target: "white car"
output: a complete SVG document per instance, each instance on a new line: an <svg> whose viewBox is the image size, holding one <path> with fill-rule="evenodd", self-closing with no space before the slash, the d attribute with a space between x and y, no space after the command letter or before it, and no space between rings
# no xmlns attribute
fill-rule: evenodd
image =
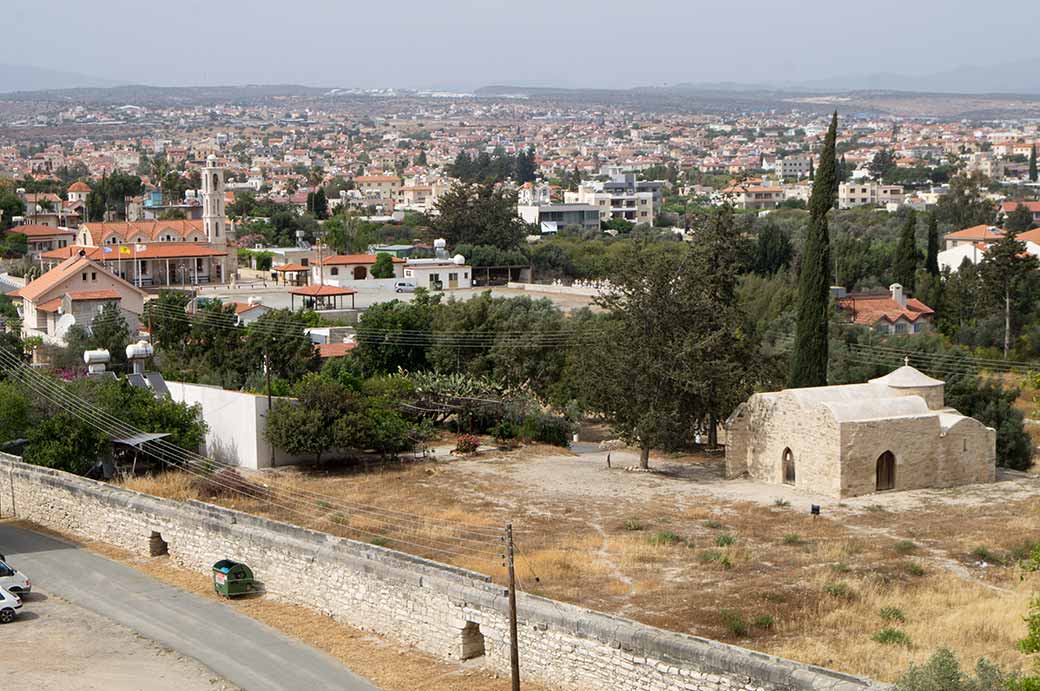
<svg viewBox="0 0 1040 691"><path fill-rule="evenodd" d="M10 623L15 619L17 612L22 606L22 602L19 596L10 592L4 588L0 587L0 623Z"/></svg>
<svg viewBox="0 0 1040 691"><path fill-rule="evenodd" d="M0 587L12 593L26 593L31 592L31 582L29 578L0 559Z"/></svg>
<svg viewBox="0 0 1040 691"><path fill-rule="evenodd" d="M416 292L416 284L411 281L397 281L394 285L394 289L396 293L409 292Z"/></svg>

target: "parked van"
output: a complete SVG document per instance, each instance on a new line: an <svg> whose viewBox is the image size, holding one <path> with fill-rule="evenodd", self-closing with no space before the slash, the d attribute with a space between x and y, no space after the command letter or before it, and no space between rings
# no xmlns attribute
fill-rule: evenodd
<svg viewBox="0 0 1040 691"><path fill-rule="evenodd" d="M395 292L399 293L406 292L416 292L416 284L412 281L403 280L395 282L394 287Z"/></svg>
<svg viewBox="0 0 1040 691"><path fill-rule="evenodd" d="M1 587L13 593L26 593L31 592L31 583L30 579L3 561L0 561L0 587Z"/></svg>

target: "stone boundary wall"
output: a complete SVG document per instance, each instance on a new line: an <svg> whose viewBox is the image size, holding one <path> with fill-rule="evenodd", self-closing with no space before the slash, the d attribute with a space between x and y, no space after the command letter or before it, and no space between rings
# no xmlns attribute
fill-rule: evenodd
<svg viewBox="0 0 1040 691"><path fill-rule="evenodd" d="M505 591L485 576L391 550L199 502L175 502L21 462L15 457L0 453L0 491L6 516L13 498L16 516L73 536L104 542L146 556L151 532L157 530L168 544L170 557L180 565L208 575L215 561L228 557L250 565L270 596L308 607L335 618L447 659L461 659L483 646L485 665L506 674L509 667L507 600ZM692 636L660 630L628 620L521 593L518 598L521 675L551 688L578 691L871 691L888 687L871 681Z"/></svg>
<svg viewBox="0 0 1040 691"><path fill-rule="evenodd" d="M530 292L595 297L600 294L600 289L593 287L586 287L546 284L527 283L515 282L508 282L506 287L511 289L524 290Z"/></svg>

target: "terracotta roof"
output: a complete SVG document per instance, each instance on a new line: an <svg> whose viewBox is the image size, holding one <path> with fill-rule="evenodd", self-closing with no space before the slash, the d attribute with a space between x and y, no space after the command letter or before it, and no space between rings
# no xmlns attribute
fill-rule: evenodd
<svg viewBox="0 0 1040 691"><path fill-rule="evenodd" d="M66 293L72 301L85 301L111 299L121 299L121 295L113 289L101 289L103 290L83 291L71 291Z"/></svg>
<svg viewBox="0 0 1040 691"><path fill-rule="evenodd" d="M291 295L299 295L311 297L328 296L355 295L358 291L354 289L337 287L325 285L309 285L290 290Z"/></svg>
<svg viewBox="0 0 1040 691"><path fill-rule="evenodd" d="M400 182L400 178L396 176L374 175L370 175L368 176L359 176L354 178L355 183L394 182Z"/></svg>
<svg viewBox="0 0 1040 691"><path fill-rule="evenodd" d="M62 298L58 297L36 306L37 310L50 313L56 313L62 304Z"/></svg>
<svg viewBox="0 0 1040 691"><path fill-rule="evenodd" d="M982 224L946 234L944 239L955 239L993 241L997 240L1003 237L1003 230L989 225Z"/></svg>
<svg viewBox="0 0 1040 691"><path fill-rule="evenodd" d="M76 231L68 228L54 228L49 226L37 224L29 224L31 225L16 226L10 229L8 233L20 233L25 235L30 238L47 237L58 235L75 235Z"/></svg>
<svg viewBox="0 0 1040 691"><path fill-rule="evenodd" d="M132 222L92 222L83 224L82 227L88 230L92 235L95 242L100 242L110 235L114 235L125 240L137 236L142 236L153 240L159 237L164 233L171 232L183 237L192 232L203 232L204 228L202 219L144 221Z"/></svg>
<svg viewBox="0 0 1040 691"><path fill-rule="evenodd" d="M319 353L319 357L323 359L344 356L350 353L356 346L356 342L347 342L345 343L334 343L318 344L317 348Z"/></svg>
<svg viewBox="0 0 1040 691"><path fill-rule="evenodd" d="M240 315L255 309L272 309L260 303L252 304L241 302L231 302L230 304L234 305L236 315Z"/></svg>
<svg viewBox="0 0 1040 691"><path fill-rule="evenodd" d="M83 192L91 193L92 189L88 185L81 181L77 181L72 184L68 189L69 192L74 192L76 193Z"/></svg>
<svg viewBox="0 0 1040 691"><path fill-rule="evenodd" d="M46 294L83 269L91 267L101 271L105 271L104 267L87 257L76 254L66 259L57 266L19 290L17 296L34 302L37 298ZM143 291L117 276L110 274L108 277L143 295ZM86 293L105 292L107 291L82 291Z"/></svg>
<svg viewBox="0 0 1040 691"><path fill-rule="evenodd" d="M1015 210L1018 205L1023 205L1030 211L1035 214L1040 213L1040 201L1007 201L1002 203L1002 211L1009 213Z"/></svg>
<svg viewBox="0 0 1040 691"><path fill-rule="evenodd" d="M907 298L905 307L899 305L888 292L884 294L849 294L846 302L842 303L843 309L854 311L854 323L866 326L872 326L879 321L883 320L893 323L902 317L911 322L915 322L922 317L933 314L934 310L915 298Z"/></svg>
<svg viewBox="0 0 1040 691"><path fill-rule="evenodd" d="M376 255L372 254L350 254L348 255L334 255L323 259L319 264L326 266L373 264L376 262ZM392 257L392 262L397 263L405 263L404 259L396 257Z"/></svg>
<svg viewBox="0 0 1040 691"><path fill-rule="evenodd" d="M310 268L299 264L286 264L280 266L272 267L272 271L289 272L295 272L308 271Z"/></svg>
<svg viewBox="0 0 1040 691"><path fill-rule="evenodd" d="M133 244L114 245L110 244L102 247L88 246L74 246L56 249L41 253L41 257L48 259L61 259L84 250L87 257L96 261L130 260L135 259L168 259L221 256L227 256L227 251L215 249L199 243L161 243L146 243L144 250L135 252ZM119 247L129 248L130 254L120 254ZM104 250L111 249L110 253Z"/></svg>

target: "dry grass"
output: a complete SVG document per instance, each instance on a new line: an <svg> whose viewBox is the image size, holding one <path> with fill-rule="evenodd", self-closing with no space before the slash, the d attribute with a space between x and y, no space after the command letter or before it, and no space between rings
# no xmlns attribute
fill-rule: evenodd
<svg viewBox="0 0 1040 691"><path fill-rule="evenodd" d="M466 527L483 530L513 521L517 529L517 572L521 586L530 592L637 619L653 626L714 638L841 670L893 681L910 662L926 659L939 645L949 646L970 664L983 655L1011 669L1021 669L1024 659L1013 646L1023 632L1031 582L1020 583L1014 556L1040 538L1040 503L1037 499L915 505L912 509L850 512L836 509L818 520L788 507L718 500L684 503L664 493L654 500L594 494L565 500L543 497L513 475L529 457L519 454L481 459L479 473L458 471L454 464L430 463L390 467L366 473L335 471L282 471L262 477L271 486L332 497L323 505L313 501L302 515L257 499L214 498L223 505L366 541L376 534L386 536L386 545L485 573L503 583L505 574L501 559L494 555L438 552L435 546L456 545ZM180 499L191 496L191 486L175 475L128 481L131 488ZM910 637L910 647L877 643L871 637L887 625L877 614L882 607L899 607L907 622L894 626ZM420 514L425 518L404 524L349 510L340 503ZM988 569L975 567L980 546L1001 558ZM734 616L749 624L746 630L732 626ZM661 484L684 482L668 477ZM485 547L499 553L500 543Z"/></svg>

